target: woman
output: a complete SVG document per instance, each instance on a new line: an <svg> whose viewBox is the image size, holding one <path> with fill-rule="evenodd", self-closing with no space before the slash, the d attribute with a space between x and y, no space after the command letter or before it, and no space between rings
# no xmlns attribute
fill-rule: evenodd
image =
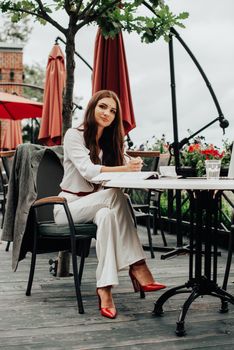
<svg viewBox="0 0 234 350"><path fill-rule="evenodd" d="M155 282L145 262L145 255L138 237L127 198L120 189L101 189L98 184L92 183L92 178L102 172L119 172L140 171L142 167L142 162L141 158L130 159L127 163L124 159L123 132L120 103L116 94L111 91L103 90L94 94L88 104L85 114L83 123L78 129L69 129L64 138L64 175L61 185L62 192L60 196L66 197L73 219L75 223L83 223L92 221L97 224L96 250L98 261L96 273L97 285L97 293L101 315L110 318L115 318L117 313L112 296L111 287L118 284L118 272L129 266L129 272L135 291L155 291L166 287L161 284ZM62 209L57 206L55 210L55 221L59 224L67 223L65 214Z"/></svg>

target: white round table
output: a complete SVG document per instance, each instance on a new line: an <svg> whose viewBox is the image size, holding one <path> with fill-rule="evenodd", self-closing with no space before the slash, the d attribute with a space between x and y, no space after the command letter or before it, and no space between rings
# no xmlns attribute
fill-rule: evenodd
<svg viewBox="0 0 234 350"><path fill-rule="evenodd" d="M204 295L210 295L220 298L221 302L221 312L228 312L228 302L234 304L234 296L233 296L217 284L217 262L218 258L217 247L218 203L221 195L223 191L234 191L234 180L225 178L217 180L208 180L205 178L188 178L186 179L164 178L152 180L141 180L131 179L124 180L123 178L109 181L104 184L105 187L143 189L141 188L151 189L174 190L187 190L190 198L190 211L195 214L195 221L190 226L189 263L189 279L185 284L172 288L163 293L155 303L153 315L163 315L163 304L171 297L176 294L190 292L189 296L182 306L175 333L179 336L185 335L184 321L188 310L193 301L198 297ZM194 217L192 214L192 222Z"/></svg>

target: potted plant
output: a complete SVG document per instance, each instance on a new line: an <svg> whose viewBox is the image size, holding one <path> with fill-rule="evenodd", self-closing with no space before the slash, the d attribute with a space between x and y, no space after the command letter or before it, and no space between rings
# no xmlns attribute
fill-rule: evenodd
<svg viewBox="0 0 234 350"><path fill-rule="evenodd" d="M196 138L193 142L185 147L181 152L181 162L182 166L191 168L197 176L205 176L205 160L212 159L221 159L221 176L227 175L228 170L228 166L230 162L231 150L231 144L227 140L223 141L223 148L222 150L216 146L212 144L207 144L204 137L201 136Z"/></svg>

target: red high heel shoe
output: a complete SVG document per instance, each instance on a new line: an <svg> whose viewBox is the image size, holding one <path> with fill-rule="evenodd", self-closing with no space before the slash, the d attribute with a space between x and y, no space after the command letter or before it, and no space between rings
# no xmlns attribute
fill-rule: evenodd
<svg viewBox="0 0 234 350"><path fill-rule="evenodd" d="M116 318L117 314L117 311L113 312L113 311L109 309L111 308L102 308L101 305L101 300L100 296L98 292L98 287L96 290L97 298L98 296L99 309L102 316L112 319Z"/></svg>
<svg viewBox="0 0 234 350"><path fill-rule="evenodd" d="M158 291L158 290L166 288L166 285L156 282L150 283L145 285L141 285L133 273L133 269L130 265L129 274L129 275L131 279L133 286L135 292L149 292Z"/></svg>

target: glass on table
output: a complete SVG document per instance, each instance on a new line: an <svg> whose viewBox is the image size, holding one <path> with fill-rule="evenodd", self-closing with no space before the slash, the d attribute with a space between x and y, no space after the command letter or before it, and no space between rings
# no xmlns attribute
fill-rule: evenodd
<svg viewBox="0 0 234 350"><path fill-rule="evenodd" d="M205 161L206 173L206 178L209 179L219 179L221 166L221 160L207 160Z"/></svg>

